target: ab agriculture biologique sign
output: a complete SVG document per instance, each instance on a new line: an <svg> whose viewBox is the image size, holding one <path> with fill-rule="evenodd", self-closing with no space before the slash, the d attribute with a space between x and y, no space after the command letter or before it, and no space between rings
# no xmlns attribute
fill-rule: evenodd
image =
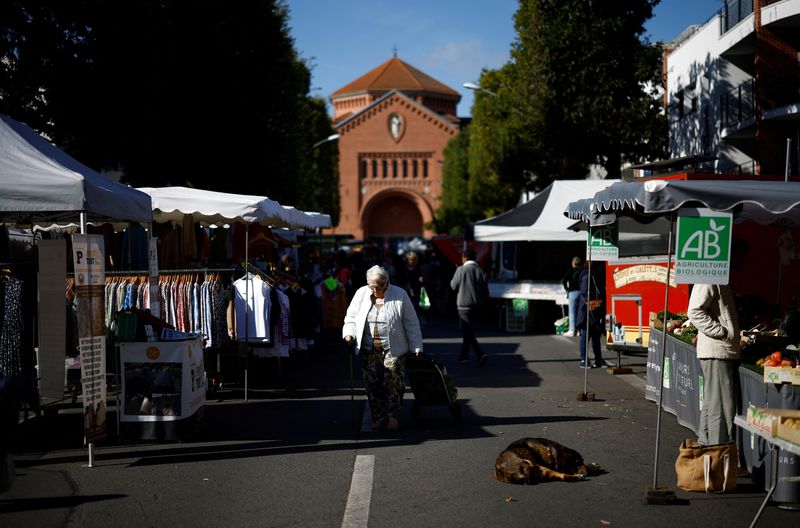
<svg viewBox="0 0 800 528"><path fill-rule="evenodd" d="M732 235L732 214L700 208L702 209L682 209L679 213L677 227L675 278L676 284L728 284L730 268L730 251Z"/></svg>

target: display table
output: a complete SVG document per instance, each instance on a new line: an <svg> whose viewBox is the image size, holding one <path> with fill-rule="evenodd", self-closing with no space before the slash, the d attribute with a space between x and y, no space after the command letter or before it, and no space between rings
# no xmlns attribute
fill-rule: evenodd
<svg viewBox="0 0 800 528"><path fill-rule="evenodd" d="M664 364L665 374L661 388L662 330L650 327L645 398L658 403L659 389L664 391L662 405L664 410L676 415L678 422L697 434L703 394L703 381L702 371L694 346L667 335L666 349L667 359ZM739 375L741 399L737 413L744 414L748 404L762 408L785 409L800 409L800 386L765 383L762 375L740 366ZM765 440L739 432L736 439L746 465L751 472L755 483L762 483L767 490L770 484L767 477L773 470L773 461L769 444ZM800 503L800 484L781 479L773 493L775 502ZM800 475L800 457L790 454L777 458L779 477L792 477Z"/></svg>
<svg viewBox="0 0 800 528"><path fill-rule="evenodd" d="M776 461L784 456L788 453L795 455L793 458L800 456L800 445L788 441L783 439L769 436L763 431L748 424L743 416L736 416L733 421L738 427L754 436L757 436L770 444L773 462L772 463L773 468L779 467ZM754 528L764 509L778 486L779 483L796 484L800 483L800 477L796 476L790 477L780 477L777 470L772 469L770 481L770 486L766 496L749 527Z"/></svg>
<svg viewBox="0 0 800 528"><path fill-rule="evenodd" d="M645 398L658 403L660 388L664 391L662 403L664 410L676 415L678 423L690 429L697 435L699 428L699 418L702 401L702 371L694 347L667 334L666 350L667 358L664 364L665 372L663 379L663 388L661 382L662 348L663 330L650 327Z"/></svg>
<svg viewBox="0 0 800 528"><path fill-rule="evenodd" d="M184 341L124 342L120 344L120 363L122 371L120 418L121 426L126 436L135 436L144 439L177 439L199 428L203 423L206 400L206 374L204 366L202 340L198 338Z"/></svg>

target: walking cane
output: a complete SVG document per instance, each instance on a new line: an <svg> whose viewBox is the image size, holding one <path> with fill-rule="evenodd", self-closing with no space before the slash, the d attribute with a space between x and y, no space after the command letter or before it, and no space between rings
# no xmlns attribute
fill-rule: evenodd
<svg viewBox="0 0 800 528"><path fill-rule="evenodd" d="M353 359L355 352L355 340L352 345L348 347L349 371L350 384L351 404L351 426L355 427L356 423L355 416L354 391Z"/></svg>

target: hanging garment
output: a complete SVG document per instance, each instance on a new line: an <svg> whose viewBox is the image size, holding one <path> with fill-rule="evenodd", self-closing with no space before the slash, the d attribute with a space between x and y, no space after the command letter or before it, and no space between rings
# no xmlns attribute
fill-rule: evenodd
<svg viewBox="0 0 800 528"><path fill-rule="evenodd" d="M246 341L269 342L271 338L270 326L271 294L271 289L262 279L249 273L233 283L234 290L233 305L235 318L234 325L237 340Z"/></svg>
<svg viewBox="0 0 800 528"><path fill-rule="evenodd" d="M2 325L0 329L0 373L6 376L12 376L20 374L22 370L22 362L21 351L24 323L22 309L22 302L23 282L15 278L10 278L0 282L0 294L2 298Z"/></svg>

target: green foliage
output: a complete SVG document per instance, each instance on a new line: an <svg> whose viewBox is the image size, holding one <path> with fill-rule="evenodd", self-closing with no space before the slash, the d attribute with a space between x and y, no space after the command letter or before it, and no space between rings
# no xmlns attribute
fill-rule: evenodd
<svg viewBox="0 0 800 528"><path fill-rule="evenodd" d="M653 8L660 0L621 0L617 2L605 2L577 0L522 0L514 21L518 36L511 53L517 76L514 95L519 106L532 108L525 125L531 130L538 161L533 168L539 186L543 187L554 179L583 178L590 163L603 165L610 177L619 177L622 162L638 162L662 154L666 140L666 121L660 114L659 100L654 97L653 87L660 85L660 48L643 40L644 24L652 15Z"/></svg>
<svg viewBox="0 0 800 528"><path fill-rule="evenodd" d="M13 0L0 3L0 111L31 125L79 160L96 169L122 169L126 181L135 186L185 185L227 192L264 195L290 205L338 215L330 206L338 192L334 155L323 150L312 152L312 144L331 133L330 122L321 123L320 101L309 98L310 69L297 57L288 29L288 9L281 0L258 0L237 4L235 9L222 0L149 0L122 2L115 0L43 0L36 2Z"/></svg>
<svg viewBox="0 0 800 528"><path fill-rule="evenodd" d="M451 192L446 189L438 215L450 229L497 214L513 207L522 190L539 191L557 179L584 179L593 163L602 165L610 178L619 178L623 162L639 162L664 155L668 127L654 90L660 85L661 48L643 40L644 26L658 0L622 0L615 2L576 0L522 0L515 16L516 40L512 46L512 60L500 69L482 72L480 86L492 93L476 92L469 141L466 174L461 159L451 160L456 150L445 150L445 167L458 166L458 185L466 181L466 191L459 186ZM455 185L454 180L445 179L445 185ZM458 157L465 147L459 143Z"/></svg>
<svg viewBox="0 0 800 528"><path fill-rule="evenodd" d="M470 211L470 197L468 191L469 176L468 167L468 154L470 127L468 126L449 142L444 151L442 204L437 213L437 221L436 230L441 233L458 234L463 231L463 226L468 223L473 215Z"/></svg>

